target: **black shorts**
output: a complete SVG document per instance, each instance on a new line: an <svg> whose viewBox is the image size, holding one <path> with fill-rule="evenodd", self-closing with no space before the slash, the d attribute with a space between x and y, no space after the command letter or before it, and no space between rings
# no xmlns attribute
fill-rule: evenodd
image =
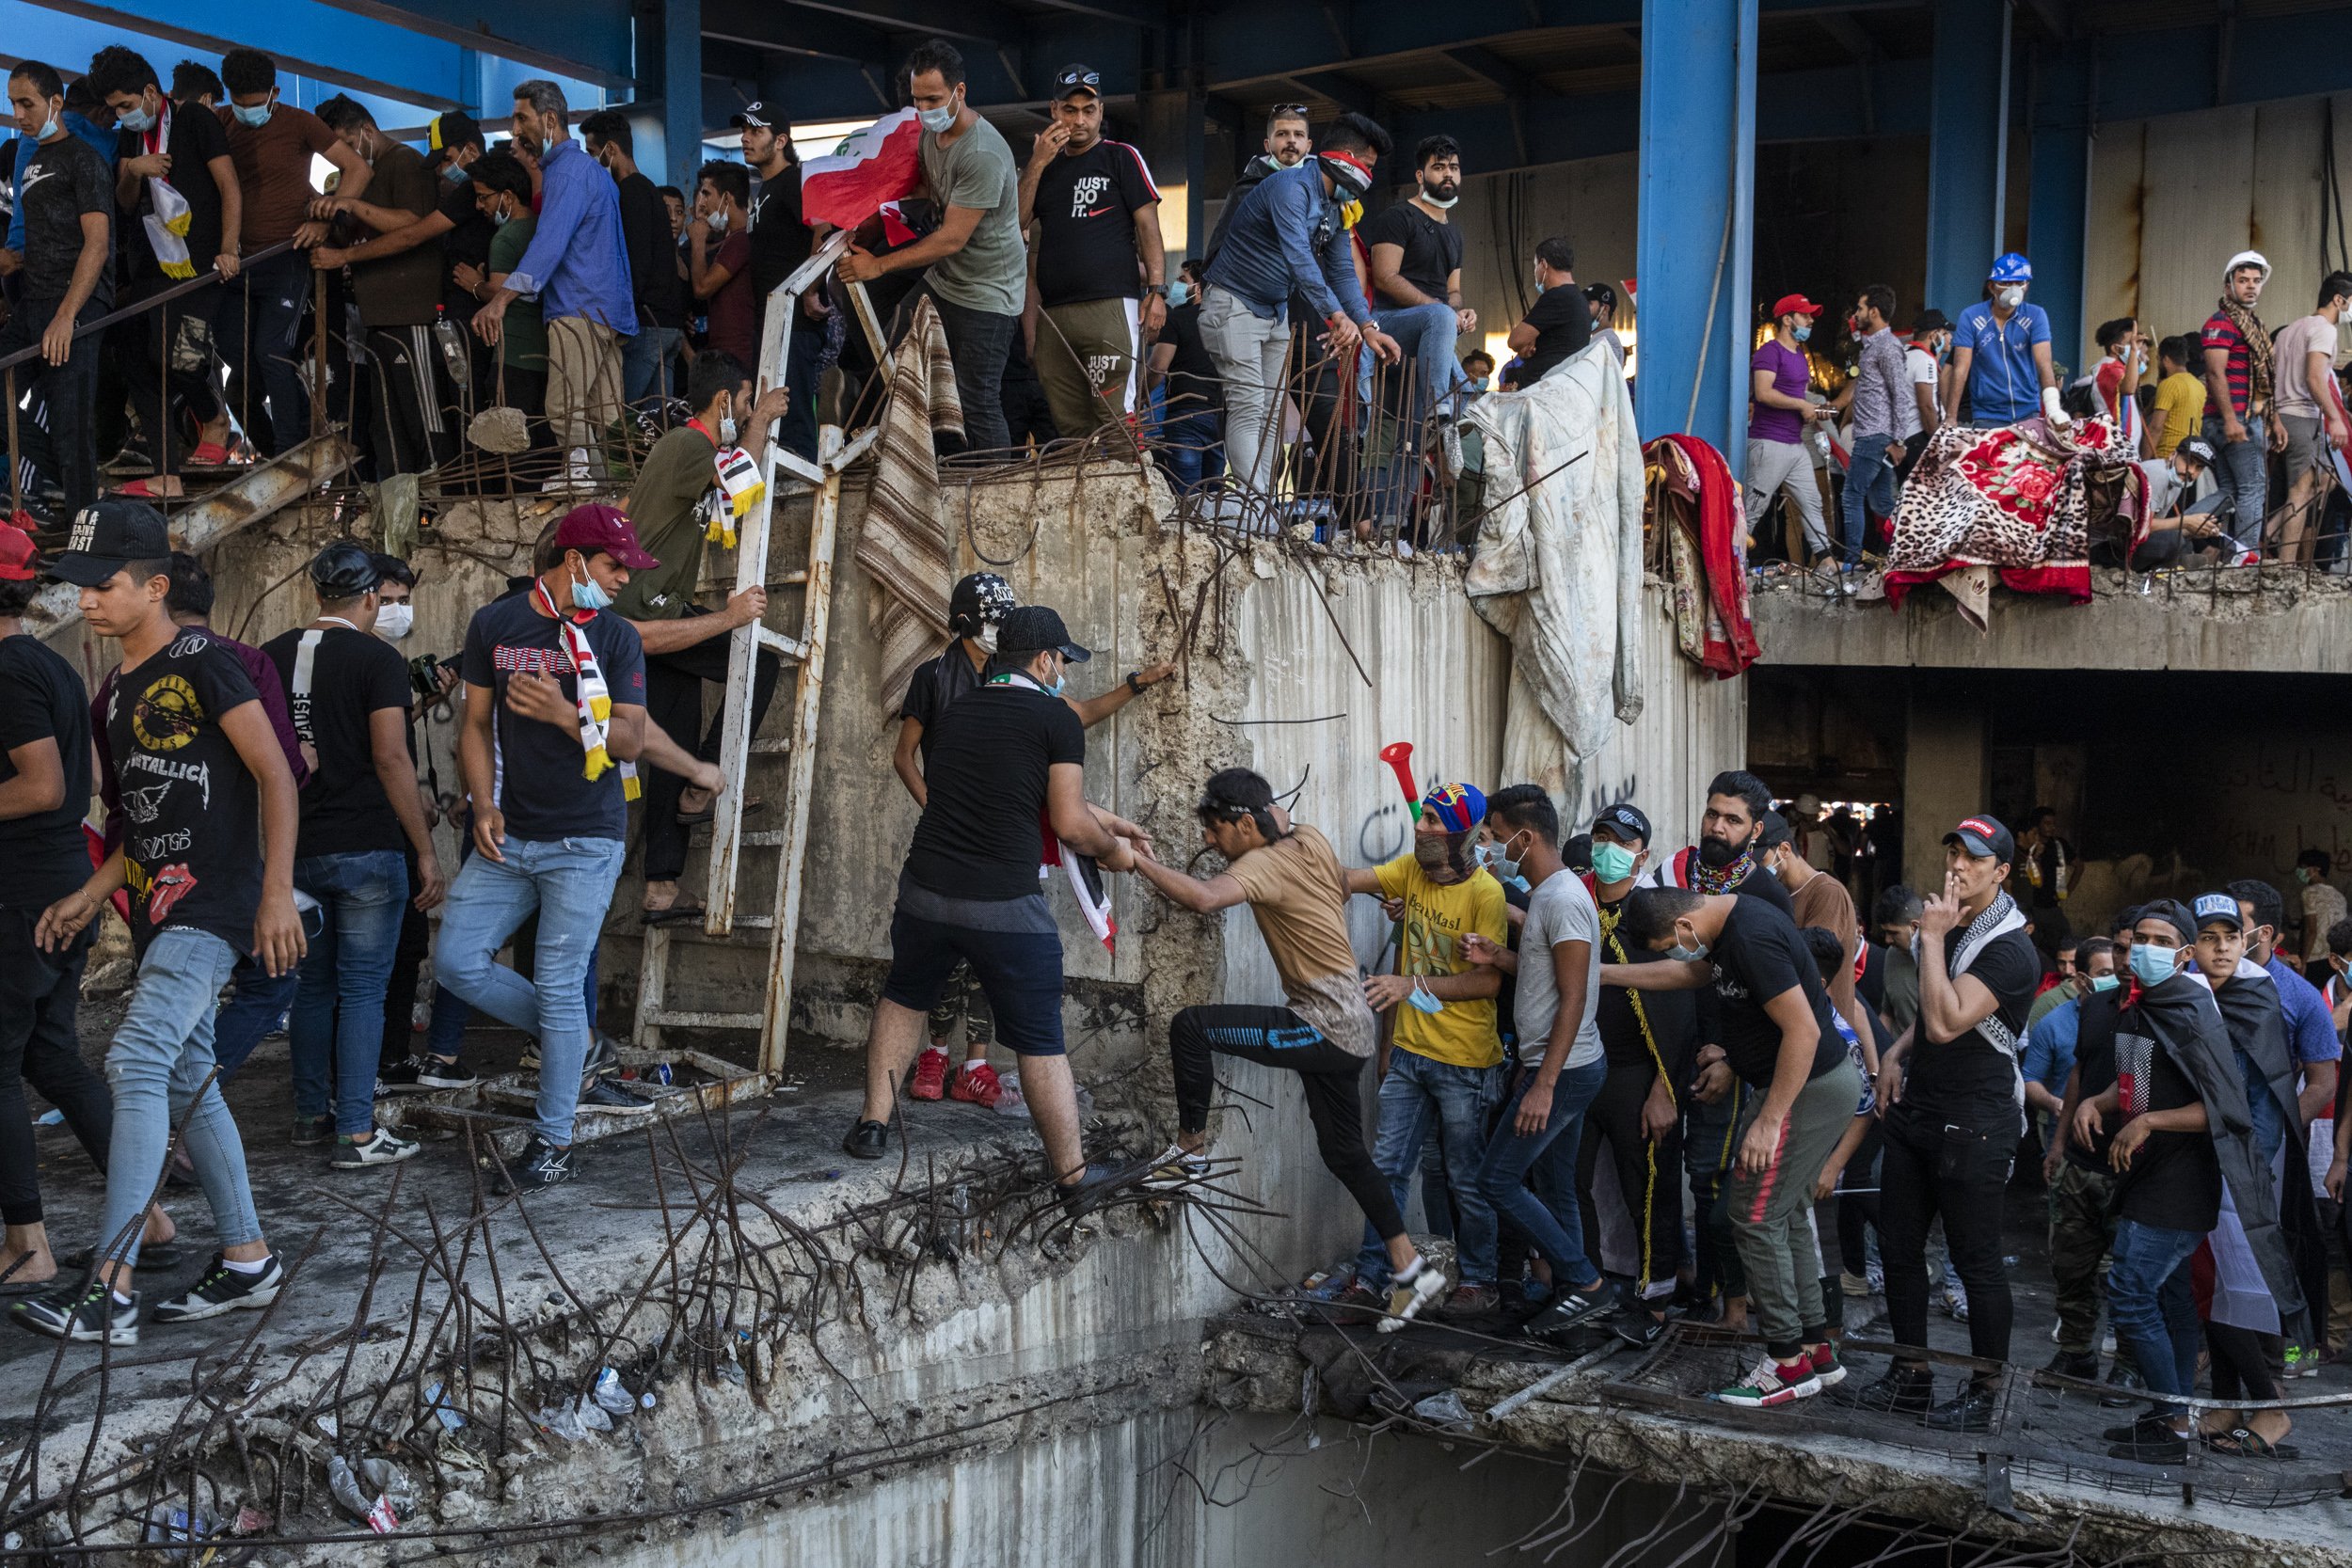
<svg viewBox="0 0 2352 1568"><path fill-rule="evenodd" d="M882 994L885 1000L928 1014L939 999L959 961L967 963L987 1000L999 1042L1021 1056L1064 1054L1062 950L1058 934L1052 930L999 930L938 921L911 911L903 895L892 920L893 963Z"/></svg>

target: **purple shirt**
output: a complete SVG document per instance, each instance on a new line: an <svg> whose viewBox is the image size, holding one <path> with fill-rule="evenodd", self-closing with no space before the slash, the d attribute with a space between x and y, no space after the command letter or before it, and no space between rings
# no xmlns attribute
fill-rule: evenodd
<svg viewBox="0 0 2352 1568"><path fill-rule="evenodd" d="M308 782L310 770L290 716L284 682L270 657L259 649L212 632L214 641L233 654L254 686L299 790ZM106 809L105 850L109 854L121 845L124 832L123 810L107 736L107 714L119 673L119 665L103 676L91 702L92 736L99 762L100 795Z"/></svg>
<svg viewBox="0 0 2352 1568"><path fill-rule="evenodd" d="M1783 346L1775 337L1767 340L1751 357L1751 371L1772 372L1775 389L1786 396L1803 401L1809 386L1810 367L1804 355ZM1752 404L1748 438L1795 444L1802 440L1804 423L1802 414L1792 409Z"/></svg>

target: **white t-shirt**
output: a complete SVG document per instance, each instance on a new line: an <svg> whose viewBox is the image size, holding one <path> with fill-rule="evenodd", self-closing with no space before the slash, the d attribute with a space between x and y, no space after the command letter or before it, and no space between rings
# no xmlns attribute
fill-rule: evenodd
<svg viewBox="0 0 2352 1568"><path fill-rule="evenodd" d="M2322 408L2307 374L2309 355L2316 352L2327 356L2331 365L2338 347L2338 325L2316 313L2294 321L2279 334L2274 350L2274 397L2279 413L2314 420L2322 418Z"/></svg>
<svg viewBox="0 0 2352 1568"><path fill-rule="evenodd" d="M1581 1021L1565 1069L1573 1069L1602 1060L1604 1050L1597 1022L1600 957L1598 911L1581 876L1563 869L1537 885L1533 892L1521 931L1515 1005L1521 1059L1530 1068L1543 1062L1561 1001L1551 949L1559 942L1586 942L1590 953Z"/></svg>
<svg viewBox="0 0 2352 1568"><path fill-rule="evenodd" d="M1903 440L1918 435L1922 427L1918 413L1915 388L1923 384L1931 388L1931 403L1937 409L1939 423L1944 418L1940 396L1939 367L1935 356L1923 347L1915 344L1906 346L1905 358L1909 383L1913 388L1912 400L1898 415L1898 427Z"/></svg>

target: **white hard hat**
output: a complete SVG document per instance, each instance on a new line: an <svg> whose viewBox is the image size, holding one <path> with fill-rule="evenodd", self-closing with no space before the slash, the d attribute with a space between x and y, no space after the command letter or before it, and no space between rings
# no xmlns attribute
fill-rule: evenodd
<svg viewBox="0 0 2352 1568"><path fill-rule="evenodd" d="M2265 281L2272 271L2271 265L2260 252L2249 249L2237 253L2230 259L2224 269L2225 281L2242 267L2252 266L2260 269Z"/></svg>

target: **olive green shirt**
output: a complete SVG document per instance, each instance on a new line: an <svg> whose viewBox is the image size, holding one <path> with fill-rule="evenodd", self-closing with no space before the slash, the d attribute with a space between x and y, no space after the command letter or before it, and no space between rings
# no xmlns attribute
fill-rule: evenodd
<svg viewBox="0 0 2352 1568"><path fill-rule="evenodd" d="M1018 222L1018 175L1012 153L1003 135L985 120L978 120L952 143L942 148L936 135L927 131L920 135L919 159L926 182L942 213L949 206L980 210L984 214L961 252L930 263L927 276L928 286L941 300L969 309L1018 317L1024 309L1027 278L1026 247Z"/></svg>
<svg viewBox="0 0 2352 1568"><path fill-rule="evenodd" d="M673 428L654 444L641 467L626 508L644 547L661 562L658 567L634 572L617 595L614 608L622 617L637 622L674 619L685 614L698 591L707 525L700 502L716 485L716 449L711 439L691 424Z"/></svg>

